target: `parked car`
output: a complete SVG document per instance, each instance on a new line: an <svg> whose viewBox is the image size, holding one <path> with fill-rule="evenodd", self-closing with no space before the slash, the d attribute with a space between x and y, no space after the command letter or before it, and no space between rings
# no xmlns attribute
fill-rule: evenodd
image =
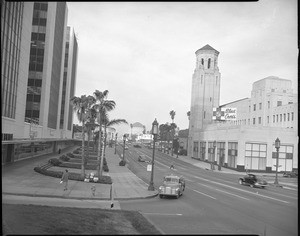
<svg viewBox="0 0 300 236"><path fill-rule="evenodd" d="M133 147L137 148L141 148L142 147L138 144L134 144Z"/></svg>
<svg viewBox="0 0 300 236"><path fill-rule="evenodd" d="M159 187L159 197L161 198L165 196L174 196L177 198L178 198L182 195L185 188L185 181L183 177L182 176L170 175L169 175L164 177L163 185Z"/></svg>
<svg viewBox="0 0 300 236"><path fill-rule="evenodd" d="M250 187L259 187L263 188L267 186L267 182L263 179L253 174L248 174L243 177L239 178L239 184L244 185L250 185Z"/></svg>
<svg viewBox="0 0 300 236"><path fill-rule="evenodd" d="M295 171L292 171L288 172L283 172L283 177L294 178L296 178L298 175L299 174Z"/></svg>
<svg viewBox="0 0 300 236"><path fill-rule="evenodd" d="M146 162L147 159L146 158L144 155L139 155L138 160L140 162Z"/></svg>

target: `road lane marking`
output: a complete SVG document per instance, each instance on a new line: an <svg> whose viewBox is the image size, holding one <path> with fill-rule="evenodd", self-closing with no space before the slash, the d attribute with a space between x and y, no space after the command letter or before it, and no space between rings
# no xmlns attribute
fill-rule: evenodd
<svg viewBox="0 0 300 236"><path fill-rule="evenodd" d="M198 193L206 196L216 200L217 199L213 197L204 193L200 192L196 190L192 189L194 191Z"/></svg>
<svg viewBox="0 0 300 236"><path fill-rule="evenodd" d="M291 203L283 200L282 200L267 196L251 192L247 191L234 187L224 184L209 180L195 176L194 177L205 181L214 183L220 185L234 189L240 191L244 192L258 196L259 196L271 199L277 201L285 203Z"/></svg>
<svg viewBox="0 0 300 236"><path fill-rule="evenodd" d="M211 189L226 193L230 195L231 195L247 200L251 200L247 198L245 198L243 197L238 195L227 192L219 189L215 188L212 187L204 184L199 183L197 184L202 185Z"/></svg>
<svg viewBox="0 0 300 236"><path fill-rule="evenodd" d="M177 214L179 213L175 214L177 213L173 214L163 213L149 213L141 212L144 214L148 214L157 215L161 215L172 216L173 215L178 216L182 216L182 214Z"/></svg>

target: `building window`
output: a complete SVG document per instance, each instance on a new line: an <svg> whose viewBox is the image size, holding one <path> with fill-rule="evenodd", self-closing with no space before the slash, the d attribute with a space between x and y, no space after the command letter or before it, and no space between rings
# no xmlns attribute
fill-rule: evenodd
<svg viewBox="0 0 300 236"><path fill-rule="evenodd" d="M276 89L271 89L271 92L274 92L275 90Z"/></svg>
<svg viewBox="0 0 300 236"><path fill-rule="evenodd" d="M259 103L259 108L261 111L262 107L262 103Z"/></svg>
<svg viewBox="0 0 300 236"><path fill-rule="evenodd" d="M286 114L284 112L284 121L286 121Z"/></svg>
<svg viewBox="0 0 300 236"><path fill-rule="evenodd" d="M208 62L208 70L210 67L211 59L209 57Z"/></svg>
<svg viewBox="0 0 300 236"><path fill-rule="evenodd" d="M267 116L267 123L269 123L269 116Z"/></svg>
<svg viewBox="0 0 300 236"><path fill-rule="evenodd" d="M295 113L291 112L291 119L293 122L294 118L294 114Z"/></svg>
<svg viewBox="0 0 300 236"><path fill-rule="evenodd" d="M276 122L279 122L279 117L277 113L276 118Z"/></svg>
<svg viewBox="0 0 300 236"><path fill-rule="evenodd" d="M290 113L287 113L287 121L291 120L290 119Z"/></svg>
<svg viewBox="0 0 300 236"><path fill-rule="evenodd" d="M193 152L193 156L194 158L198 158L198 141L194 141Z"/></svg>
<svg viewBox="0 0 300 236"><path fill-rule="evenodd" d="M282 122L282 114L280 114L280 122Z"/></svg>
<svg viewBox="0 0 300 236"><path fill-rule="evenodd" d="M204 65L204 59L202 57L201 62L201 64Z"/></svg>
<svg viewBox="0 0 300 236"><path fill-rule="evenodd" d="M205 160L206 146L206 142L200 142L200 158L201 160Z"/></svg>
<svg viewBox="0 0 300 236"><path fill-rule="evenodd" d="M249 113L251 110L251 106L249 106Z"/></svg>
<svg viewBox="0 0 300 236"><path fill-rule="evenodd" d="M208 161L210 162L214 162L215 160L215 150L213 146L213 142L208 142Z"/></svg>
<svg viewBox="0 0 300 236"><path fill-rule="evenodd" d="M261 124L261 117L258 117L258 123Z"/></svg>
<svg viewBox="0 0 300 236"><path fill-rule="evenodd" d="M245 152L245 169L252 170L265 170L266 168L267 147L267 145L266 144L252 143L246 143Z"/></svg>
<svg viewBox="0 0 300 236"><path fill-rule="evenodd" d="M293 161L293 146L291 145L281 145L278 152L278 165L279 163L278 171L292 171ZM272 170L276 170L277 155L277 151L274 144L272 146Z"/></svg>
<svg viewBox="0 0 300 236"><path fill-rule="evenodd" d="M212 99L210 96L210 101L211 103Z"/></svg>
<svg viewBox="0 0 300 236"><path fill-rule="evenodd" d="M253 118L253 126L255 123L255 118Z"/></svg>
<svg viewBox="0 0 300 236"><path fill-rule="evenodd" d="M254 104L253 107L253 111L256 111L256 104Z"/></svg>
<svg viewBox="0 0 300 236"><path fill-rule="evenodd" d="M228 142L228 167L236 168L238 152L238 143L236 142Z"/></svg>
<svg viewBox="0 0 300 236"><path fill-rule="evenodd" d="M282 106L282 101L277 101L277 106Z"/></svg>
<svg viewBox="0 0 300 236"><path fill-rule="evenodd" d="M273 123L275 123L275 115L273 115Z"/></svg>
<svg viewBox="0 0 300 236"><path fill-rule="evenodd" d="M270 108L270 101L268 101L268 108Z"/></svg>
<svg viewBox="0 0 300 236"><path fill-rule="evenodd" d="M248 119L248 125L250 125L250 119Z"/></svg>
<svg viewBox="0 0 300 236"><path fill-rule="evenodd" d="M288 104L293 104L293 102L291 101L289 101Z"/></svg>

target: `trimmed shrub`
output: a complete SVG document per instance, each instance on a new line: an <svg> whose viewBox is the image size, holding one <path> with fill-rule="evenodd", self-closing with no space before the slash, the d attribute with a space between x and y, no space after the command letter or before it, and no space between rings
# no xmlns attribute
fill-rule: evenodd
<svg viewBox="0 0 300 236"><path fill-rule="evenodd" d="M39 173L44 175L53 177L57 178L61 178L63 174L63 172L61 171L51 171L43 169L39 167L35 167L34 170L35 171ZM83 176L82 178L80 173L75 173L69 172L69 180L82 181L84 181L84 177ZM102 176L97 182L97 183L108 184L112 184L112 181L110 176Z"/></svg>
<svg viewBox="0 0 300 236"><path fill-rule="evenodd" d="M62 163L58 160L60 159L55 158L51 158L51 160L50 158L48 162L53 165L56 166L58 166Z"/></svg>
<svg viewBox="0 0 300 236"><path fill-rule="evenodd" d="M79 150L77 149L72 152L75 154L79 154Z"/></svg>
<svg viewBox="0 0 300 236"><path fill-rule="evenodd" d="M108 172L109 172L109 169L107 165L103 165L103 171Z"/></svg>
<svg viewBox="0 0 300 236"><path fill-rule="evenodd" d="M72 153L67 153L66 155L71 158L75 158L75 155Z"/></svg>
<svg viewBox="0 0 300 236"><path fill-rule="evenodd" d="M126 161L125 160L121 160L119 163L119 166L125 166L126 165Z"/></svg>
<svg viewBox="0 0 300 236"><path fill-rule="evenodd" d="M183 149L182 148L179 152L179 155L183 155L186 156L187 154L187 150Z"/></svg>
<svg viewBox="0 0 300 236"><path fill-rule="evenodd" d="M67 162L71 159L65 155L62 155L62 157L61 155L59 159L65 162Z"/></svg>

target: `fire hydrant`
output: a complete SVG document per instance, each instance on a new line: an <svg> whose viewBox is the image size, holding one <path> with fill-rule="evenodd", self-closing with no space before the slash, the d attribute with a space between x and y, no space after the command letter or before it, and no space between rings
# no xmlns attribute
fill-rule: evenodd
<svg viewBox="0 0 300 236"><path fill-rule="evenodd" d="M96 188L94 184L91 188L92 194L94 197L95 195Z"/></svg>

